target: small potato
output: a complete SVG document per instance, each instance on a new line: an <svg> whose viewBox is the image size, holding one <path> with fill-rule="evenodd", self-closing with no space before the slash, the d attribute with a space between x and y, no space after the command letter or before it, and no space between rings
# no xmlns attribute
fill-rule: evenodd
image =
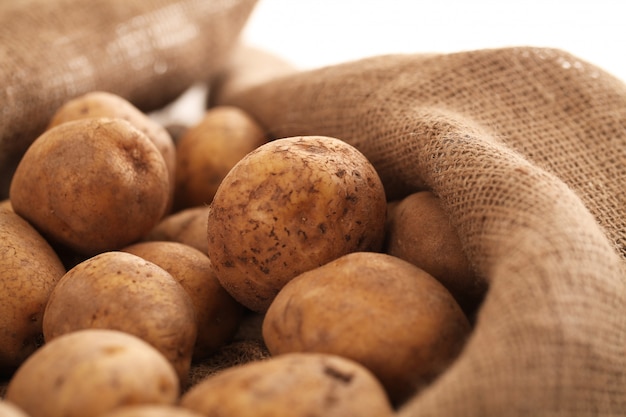
<svg viewBox="0 0 626 417"><path fill-rule="evenodd" d="M452 296L435 278L406 261L381 253L358 252L346 255L323 266L304 273L293 279L281 290L268 310L263 323L263 337L271 355L278 355L293 352L327 352L355 360L373 372L383 384L395 405L399 404L435 378L456 358L470 332L468 320Z"/></svg>
<svg viewBox="0 0 626 417"><path fill-rule="evenodd" d="M10 210L0 208L0 375L10 374L14 370L43 343L42 320L46 304L53 288L66 271L60 259L45 239L27 222Z"/></svg>
<svg viewBox="0 0 626 417"><path fill-rule="evenodd" d="M9 199L5 199L5 200L0 201L0 209L7 209L13 211L13 209L11 203Z"/></svg>
<svg viewBox="0 0 626 417"><path fill-rule="evenodd" d="M99 329L88 329L67 334L47 343L24 362L11 379L6 394L6 399L21 408L31 417L95 417L121 406L133 404L161 404L172 405L177 401L180 391L177 376L171 365L156 349L135 336L119 331Z"/></svg>
<svg viewBox="0 0 626 417"><path fill-rule="evenodd" d="M181 407L173 405L158 405L153 404L149 405L129 405L117 408L103 414L99 417L203 417L203 415Z"/></svg>
<svg viewBox="0 0 626 417"><path fill-rule="evenodd" d="M0 417L30 417L26 413L15 405L10 402L5 401L0 398Z"/></svg>
<svg viewBox="0 0 626 417"><path fill-rule="evenodd" d="M218 278L224 287L237 300L253 311L264 312L280 289L294 277L303 272L320 266L347 253L358 251L376 251L381 249L384 237L386 210L385 193L380 179L371 163L354 147L338 139L320 136L281 138L261 146L244 157L229 173L220 186L212 203L208 218L208 254L215 266Z"/></svg>
<svg viewBox="0 0 626 417"><path fill-rule="evenodd" d="M388 225L386 247L385 252L389 254L405 260L419 267L437 279L448 289L457 300L468 316L472 316L478 307L486 290L486 283L478 278L472 269L464 252L459 238L448 217L443 211L436 196L431 191L422 191L410 195L396 203Z"/></svg>
<svg viewBox="0 0 626 417"><path fill-rule="evenodd" d="M205 379L193 387L183 395L180 401L181 406L208 416L231 417L318 417L343 417L347 416L374 417L393 416L393 411L383 388L380 383L367 369L356 363L347 359L327 354L296 353L282 355L264 360L231 367Z"/></svg>
<svg viewBox="0 0 626 417"><path fill-rule="evenodd" d="M187 381L197 330L194 308L191 299L182 286L164 269L133 254L122 252L105 252L80 263L65 274L59 281L51 294L43 315L43 332L46 344L67 333L83 329L95 328L119 330L135 335L153 346L171 362L183 386Z"/></svg>
<svg viewBox="0 0 626 417"><path fill-rule="evenodd" d="M248 153L266 142L267 136L263 129L248 115L242 110L235 107L224 106L209 109L199 123L188 128L186 132L177 140L177 164L175 194L175 207L177 211L186 208L210 203L213 198L220 183L233 166Z"/></svg>
<svg viewBox="0 0 626 417"><path fill-rule="evenodd" d="M147 241L172 241L182 243L194 247L206 255L207 253L207 222L210 206L199 206L185 209L169 215L164 218L148 233L144 236L142 240Z"/></svg>
<svg viewBox="0 0 626 417"><path fill-rule="evenodd" d="M165 162L153 143L141 132L126 121L119 119L84 119L62 124L43 133L28 149L19 164L11 183L10 198L14 210L30 222L46 236L79 252L89 255L120 248L136 241L155 226L164 214L168 199L169 181Z"/></svg>
<svg viewBox="0 0 626 417"><path fill-rule="evenodd" d="M233 299L223 288L215 275L211 261L205 254L190 246L176 242L155 241L138 243L122 249L122 251L134 254L161 267L172 275L188 293L194 306L197 321L198 333L193 356L194 360L203 359L216 352L218 348L231 341L237 331L244 312L243 306Z"/></svg>
<svg viewBox="0 0 626 417"><path fill-rule="evenodd" d="M47 129L49 129L65 122L88 118L118 118L126 120L142 132L151 140L163 157L168 170L170 186L170 209L173 201L176 165L176 151L174 142L168 130L152 119L124 98L115 94L103 91L93 91L77 97L68 101L57 110L51 119Z"/></svg>

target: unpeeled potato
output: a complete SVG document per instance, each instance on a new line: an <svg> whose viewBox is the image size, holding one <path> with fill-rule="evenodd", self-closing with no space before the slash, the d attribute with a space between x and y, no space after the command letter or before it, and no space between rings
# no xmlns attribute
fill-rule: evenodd
<svg viewBox="0 0 626 417"><path fill-rule="evenodd" d="M264 312L280 289L298 274L322 265L347 253L358 251L380 250L383 244L386 212L386 197L380 178L371 163L355 148L339 139L321 136L281 138L268 143L251 152L235 165L222 182L211 204L208 219L208 254L215 266L218 278L224 287L237 300L253 311Z"/></svg>
<svg viewBox="0 0 626 417"><path fill-rule="evenodd" d="M435 379L459 354L470 331L470 324L456 301L443 285L424 271L406 261L383 253L357 252L343 256L320 267L303 273L291 281L280 291L267 311L262 328L264 340L271 354L278 355L294 352L326 352L349 358L365 366L382 382L395 405L399 404Z"/></svg>
<svg viewBox="0 0 626 417"><path fill-rule="evenodd" d="M243 306L236 301L223 288L215 275L213 266L209 258L205 254L190 246L178 242L155 241L138 243L121 250L136 255L159 266L171 274L187 292L193 304L196 315L198 332L193 355L193 361L206 358L232 339L236 332L244 312Z"/></svg>
<svg viewBox="0 0 626 417"><path fill-rule="evenodd" d="M46 236L80 253L91 255L101 252L120 248L136 241L153 228L164 215L168 200L169 182L166 164L154 144L140 131L125 120L95 118L63 123L45 132L33 142L22 158L13 177L10 190L10 199L14 210L32 224Z"/></svg>
<svg viewBox="0 0 626 417"><path fill-rule="evenodd" d="M436 196L431 191L423 191L412 194L397 202L392 209L387 231L386 252L392 255L410 262L424 270L440 281L453 295L468 315L472 316L478 307L486 290L485 281L480 279L474 272L463 250L461 242L456 231L452 225L449 218L442 209Z"/></svg>
<svg viewBox="0 0 626 417"><path fill-rule="evenodd" d="M147 241L172 241L182 243L193 247L207 255L207 222L210 206L199 206L197 207L192 207L170 214L162 219L153 229L144 236L142 240Z"/></svg>
<svg viewBox="0 0 626 417"><path fill-rule="evenodd" d="M174 141L167 129L152 119L123 97L104 91L93 91L69 100L56 110L48 125L49 129L65 122L88 118L119 118L127 121L146 135L154 144L163 157L168 170L170 187L170 201L168 205L168 212L173 202L176 165L176 150Z"/></svg>
<svg viewBox="0 0 626 417"><path fill-rule="evenodd" d="M6 393L6 399L25 411L31 417L95 417L121 406L133 404L163 404L172 405L177 401L180 391L176 373L169 362L153 347L135 336L120 331L100 329L87 329L70 333L49 342L29 357L11 378Z"/></svg>
<svg viewBox="0 0 626 417"><path fill-rule="evenodd" d="M180 401L181 406L207 416L268 417L316 416L333 417L357 416L362 417L389 417L393 415L391 406L383 388L378 380L366 369L357 363L347 359L328 354L292 353L229 368L198 383L183 395Z"/></svg>
<svg viewBox="0 0 626 417"><path fill-rule="evenodd" d="M177 211L182 209L211 203L214 195L222 180L234 165L248 153L267 141L267 135L257 122L239 108L227 106L220 106L209 109L199 123L189 127L176 143L177 152L175 198L175 206Z"/></svg>
<svg viewBox="0 0 626 417"><path fill-rule="evenodd" d="M117 408L103 414L99 417L203 417L203 415L175 405L161 405L151 404L149 405L129 405Z"/></svg>
<svg viewBox="0 0 626 417"><path fill-rule="evenodd" d="M48 243L28 222L12 211L5 208L0 210L0 375L10 374L14 370L31 354L43 344L42 321L45 307L51 292L56 284L66 271L60 259Z"/></svg>
<svg viewBox="0 0 626 417"><path fill-rule="evenodd" d="M0 399L0 417L30 417L26 413L14 404L4 400Z"/></svg>
<svg viewBox="0 0 626 417"><path fill-rule="evenodd" d="M197 334L197 327L194 308L190 297L181 285L164 269L133 254L115 251L102 253L80 263L66 273L59 281L50 296L43 315L43 332L46 344L67 333L83 329L97 328L119 330L136 336L153 346L172 364L182 385L186 385Z"/></svg>

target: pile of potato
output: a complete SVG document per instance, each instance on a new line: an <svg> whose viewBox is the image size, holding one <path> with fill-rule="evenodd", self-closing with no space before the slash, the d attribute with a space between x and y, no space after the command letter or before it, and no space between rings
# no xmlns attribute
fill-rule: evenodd
<svg viewBox="0 0 626 417"><path fill-rule="evenodd" d="M20 162L11 183L10 200L0 203L0 376L7 381L4 401L0 401L0 416L176 416L391 415L409 397L433 381L458 356L471 330L471 318L485 289L477 286L453 229L431 193L422 192L391 203L373 166L358 150L339 139L322 136L282 138L270 141L262 127L236 107L212 107L197 125L189 127L177 138L121 97L105 92L94 92L70 101L58 110L46 131L32 144ZM271 358L234 366L190 384L190 369L232 341L245 316L262 316L261 335Z"/></svg>

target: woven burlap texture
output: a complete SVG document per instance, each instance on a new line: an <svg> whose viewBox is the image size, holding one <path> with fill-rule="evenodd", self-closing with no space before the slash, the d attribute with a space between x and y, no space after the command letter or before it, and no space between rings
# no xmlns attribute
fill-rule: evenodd
<svg viewBox="0 0 626 417"><path fill-rule="evenodd" d="M220 70L230 53L257 0L22 0L0 2L0 101L3 107L0 113L0 198L6 194L11 174L21 155L46 126L53 112L68 99L93 90L109 91L127 99L144 111L159 108L172 100L195 82L207 81Z"/></svg>
<svg viewBox="0 0 626 417"><path fill-rule="evenodd" d="M626 87L623 82L582 59L557 49L518 47L429 55L389 55L302 72L246 90L227 103L240 106L260 121L276 137L328 134L353 144L371 160L383 180L390 199L400 198L420 189L433 190L458 231L468 257L478 274L489 282L489 290L479 312L476 326L460 357L439 378L400 409L400 416L626 416L626 282L623 256L626 252L626 195L623 191L626 168Z"/></svg>

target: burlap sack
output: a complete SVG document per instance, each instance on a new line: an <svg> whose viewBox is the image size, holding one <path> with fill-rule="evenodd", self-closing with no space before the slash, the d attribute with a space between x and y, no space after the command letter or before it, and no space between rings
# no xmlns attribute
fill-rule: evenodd
<svg viewBox="0 0 626 417"><path fill-rule="evenodd" d="M390 198L399 198L417 190L429 189L436 193L458 231L467 254L478 274L488 281L489 290L479 312L475 329L460 357L444 374L401 409L400 416L626 416L626 283L624 265L626 250L626 195L623 191L626 171L626 87L624 83L583 60L562 51L536 48L510 48L437 55L382 56L299 73L247 90L228 102L246 109L277 137L300 135L331 135L355 145L372 161L382 178Z"/></svg>
<svg viewBox="0 0 626 417"><path fill-rule="evenodd" d="M105 90L123 96L145 111L158 108L174 99L194 82L207 81L220 69L234 45L257 0L21 0L0 2L0 112L0 198L6 197L10 176L19 158L28 146L43 130L53 112L68 99L92 90Z"/></svg>

